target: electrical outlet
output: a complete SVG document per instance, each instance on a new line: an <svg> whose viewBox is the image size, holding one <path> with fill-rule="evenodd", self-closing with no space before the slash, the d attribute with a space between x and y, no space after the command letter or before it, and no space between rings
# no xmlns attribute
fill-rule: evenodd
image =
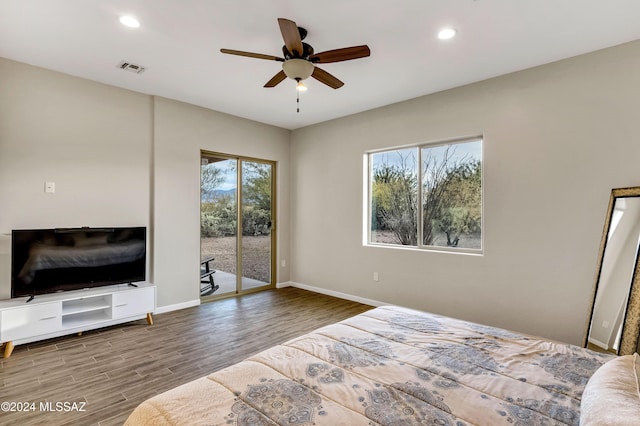
<svg viewBox="0 0 640 426"><path fill-rule="evenodd" d="M281 265L283 268L286 267L286 260L283 259L281 262Z"/></svg>
<svg viewBox="0 0 640 426"><path fill-rule="evenodd" d="M602 322L602 327L604 328L608 328L609 326L609 321L606 321L606 320Z"/></svg>
<svg viewBox="0 0 640 426"><path fill-rule="evenodd" d="M373 272L373 280L377 282L378 280L379 282L379 276L378 272Z"/></svg>

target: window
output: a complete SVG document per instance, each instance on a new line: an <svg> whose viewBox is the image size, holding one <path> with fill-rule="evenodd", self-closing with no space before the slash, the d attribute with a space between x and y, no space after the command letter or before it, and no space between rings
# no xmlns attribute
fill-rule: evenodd
<svg viewBox="0 0 640 426"><path fill-rule="evenodd" d="M369 222L368 243L375 245L398 245L423 248L480 253L482 249L482 138L442 144L430 144L368 153L368 214Z"/></svg>

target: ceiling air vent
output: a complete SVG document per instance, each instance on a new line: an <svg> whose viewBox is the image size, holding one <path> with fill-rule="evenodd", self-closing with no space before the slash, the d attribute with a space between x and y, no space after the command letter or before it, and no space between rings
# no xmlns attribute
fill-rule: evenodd
<svg viewBox="0 0 640 426"><path fill-rule="evenodd" d="M125 61L121 61L118 65L120 69L139 74L145 71L145 68L139 65L129 62Z"/></svg>

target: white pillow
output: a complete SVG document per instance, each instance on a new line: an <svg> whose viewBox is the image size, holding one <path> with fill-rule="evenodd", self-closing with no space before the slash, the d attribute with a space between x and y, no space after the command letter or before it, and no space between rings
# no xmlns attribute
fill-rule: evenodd
<svg viewBox="0 0 640 426"><path fill-rule="evenodd" d="M617 357L607 362L598 369L589 380L584 390L581 402L580 426L640 426L640 387L639 383L640 363L640 358L637 354Z"/></svg>

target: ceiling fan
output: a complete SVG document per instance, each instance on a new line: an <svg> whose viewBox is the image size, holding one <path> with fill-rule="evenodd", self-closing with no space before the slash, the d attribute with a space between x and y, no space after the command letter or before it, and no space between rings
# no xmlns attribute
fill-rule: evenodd
<svg viewBox="0 0 640 426"><path fill-rule="evenodd" d="M308 33L305 29L297 26L296 22L283 18L278 18L280 30L285 43L282 49L284 58L275 56L228 49L219 49L222 53L283 62L281 71L271 78L264 86L265 88L274 87L288 77L296 81L300 90L307 90L301 82L310 76L334 89L341 88L345 84L334 76L318 67L314 64L338 62L367 57L371 54L368 45L355 46L314 53L313 47L303 41Z"/></svg>

